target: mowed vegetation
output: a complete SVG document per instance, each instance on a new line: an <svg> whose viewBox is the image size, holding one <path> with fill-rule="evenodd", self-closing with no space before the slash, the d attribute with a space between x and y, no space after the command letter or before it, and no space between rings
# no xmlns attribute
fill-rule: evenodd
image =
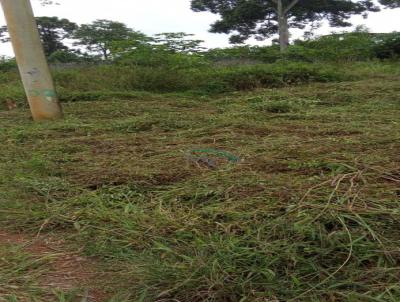
<svg viewBox="0 0 400 302"><path fill-rule="evenodd" d="M5 233L0 241L0 301L212 301L216 302L317 301L400 301L400 84L400 67L398 62L330 63L283 63L213 68L207 73L192 69L132 68L107 65L57 71L55 75L66 116L61 122L32 123L15 70L3 72L1 90L3 100L18 100L16 110L0 110L0 227ZM48 286L50 277L63 274L70 276L69 267L53 263L66 252L71 250L90 264L90 279L72 273L67 285ZM33 243L43 237L63 241L45 253Z"/></svg>

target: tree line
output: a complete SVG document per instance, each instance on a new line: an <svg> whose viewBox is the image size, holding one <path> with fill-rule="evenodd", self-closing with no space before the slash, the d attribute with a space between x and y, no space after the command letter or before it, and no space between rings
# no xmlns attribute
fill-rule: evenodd
<svg viewBox="0 0 400 302"><path fill-rule="evenodd" d="M369 12L377 12L384 8L400 8L400 0L190 0L192 11L201 12L207 11L219 15L220 19L211 25L210 32L230 34L230 43L239 44L252 37L261 40L277 35L281 53L286 52L289 45L290 32L291 28L305 29L307 25L314 29L320 26L323 20L327 20L332 27L346 27L351 26L350 18L355 15L367 16ZM78 25L66 19L59 19L55 17L39 17L37 20L40 33L48 56L57 51L68 51L67 46L62 42L66 39L74 39L74 45L82 47L90 54L100 55L106 60L112 57L114 48L121 50L121 47L137 47L144 44L160 45L161 44L173 51L185 51L198 50L201 41L189 39L184 33L171 33L161 34L155 37L148 37L142 33L128 28L124 23L106 20L96 20L90 24ZM53 0L38 0L44 5L55 4ZM7 28L3 27L0 31L0 37L4 41L8 40L3 36Z"/></svg>
<svg viewBox="0 0 400 302"><path fill-rule="evenodd" d="M289 44L289 28L296 28L303 29L308 25L315 27L320 25L322 20L327 20L332 27L347 27L352 25L349 21L350 17L354 15L363 15L365 18L369 12L377 12L384 8L396 8L400 7L400 0L377 0L379 1L367 0L356 1L350 0L191 0L191 7L193 11L200 12L207 11L219 15L221 18L211 25L210 32L231 34L230 39L231 43L241 43L254 36L257 40L263 40L272 36L278 34L281 52L285 52Z"/></svg>
<svg viewBox="0 0 400 302"><path fill-rule="evenodd" d="M361 14L366 17L368 12L375 12L383 8L400 8L400 0L363 0L359 1L341 0L191 0L191 9L197 12L208 11L220 15L220 19L211 26L210 32L231 34L230 41L234 44L241 44L251 37L262 40L278 34L279 39L272 41L278 45L281 53L293 57L293 51L288 53L290 28L305 28L307 24L314 28L323 20L328 20L331 25L337 27L343 27L350 26L349 17ZM136 62L143 61L157 65L161 56L171 55L167 59L181 59L180 54L204 54L202 45L204 41L193 38L193 35L181 32L173 33L162 33L150 36L135 30L120 22L102 19L96 20L90 23L79 25L67 19L55 17L37 17L36 20L46 56L53 62L104 61L127 59L132 59ZM358 51L357 46L364 42L362 49L367 47L371 55L363 57L372 57L375 52L377 57L398 57L400 44L399 33L393 35L373 37L366 35L353 35L348 40L356 47L351 47L351 51ZM295 40L291 49L296 52L295 57L315 57L318 50L329 44L335 49L332 44L343 47L344 41L333 38L314 43L302 44ZM224 55L235 53L247 53L251 56L255 53L260 54L259 49L250 47L237 48L238 52L226 50L218 51L211 51L213 58L216 53ZM269 49L262 49L263 58L267 52L275 60L280 57L276 53L276 46ZM0 42L8 42L7 26L2 26L0 30ZM190 63L197 62L195 57L183 59ZM55 1L41 1L47 6Z"/></svg>
<svg viewBox="0 0 400 302"><path fill-rule="evenodd" d="M61 19L57 17L36 17L36 21L46 56L49 58L55 58L63 60L72 60L80 58L109 60L135 49L148 48L161 50L172 52L179 52L188 53L197 52L204 48L201 47L202 40L191 39L193 35L181 32L173 33L161 33L151 37L139 31L135 31L123 23L109 20L102 19L96 20L89 24L78 25L65 18ZM0 41L5 43L10 41L8 34L7 26L0 27Z"/></svg>

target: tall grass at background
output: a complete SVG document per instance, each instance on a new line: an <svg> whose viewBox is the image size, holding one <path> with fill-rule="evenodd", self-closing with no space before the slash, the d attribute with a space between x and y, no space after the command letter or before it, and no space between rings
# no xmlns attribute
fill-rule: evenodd
<svg viewBox="0 0 400 302"><path fill-rule="evenodd" d="M185 93L208 94L276 87L314 82L324 82L362 79L365 68L369 72L375 68L377 73L395 73L399 64L393 62L400 54L400 39L398 33L386 34L371 34L363 31L345 34L335 34L305 41L296 41L285 54L280 54L278 46L258 47L246 46L211 50L199 53L175 53L161 49L155 49L144 47L121 53L109 62L96 62L82 59L72 65L59 65L53 72L57 88L62 101L80 100L94 100L112 96L117 97L131 97L133 92L141 91L156 93ZM15 61L3 58L0 62L0 105L9 100L19 103L25 103L25 98L16 67ZM388 64L382 63L380 59L390 60ZM49 59L54 63L54 58Z"/></svg>

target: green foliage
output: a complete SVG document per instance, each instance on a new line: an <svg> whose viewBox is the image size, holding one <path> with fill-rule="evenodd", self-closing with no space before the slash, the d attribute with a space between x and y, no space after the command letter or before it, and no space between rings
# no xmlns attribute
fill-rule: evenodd
<svg viewBox="0 0 400 302"><path fill-rule="evenodd" d="M144 91L156 93L169 93L182 92L200 94L210 94L267 88L280 87L315 82L331 82L358 79L372 72L378 73L393 74L397 65L390 66L371 64L362 65L349 72L345 65L340 66L324 63L279 62L272 64L266 64L235 66L213 66L201 57L190 56L183 54L170 54L166 55L148 52L144 57L135 57L140 53L136 52L134 57L127 57L127 62L122 61L118 64L106 65L89 65L55 69L53 73L59 95L62 101L91 101L109 99L136 99L136 91ZM0 104L12 100L26 107L26 97L14 65L14 69L6 72L0 72L0 78L2 82L0 86ZM148 61L149 57L152 61Z"/></svg>
<svg viewBox="0 0 400 302"><path fill-rule="evenodd" d="M79 41L74 44L76 45L80 45L87 48L88 51L102 56L102 58L106 60L110 57L112 48L114 43L120 41L125 41L129 40L132 34L135 34L135 32L124 24L120 22L113 21L100 19L88 24L82 24L79 28L74 34L73 38Z"/></svg>
<svg viewBox="0 0 400 302"><path fill-rule="evenodd" d="M248 63L273 63L277 61L282 58L279 48L279 46L274 45L266 47L254 46L239 46L227 48L218 48L209 50L205 54L206 58L212 61L217 62L228 64L233 63L239 64Z"/></svg>
<svg viewBox="0 0 400 302"><path fill-rule="evenodd" d="M289 48L288 57L300 60L319 61L360 61L373 59L375 55L374 51L375 43L373 35L367 32L352 32L354 33L336 34L329 35L306 41L298 41L293 47Z"/></svg>
<svg viewBox="0 0 400 302"><path fill-rule="evenodd" d="M16 69L17 67L16 60L0 56L0 72L5 72Z"/></svg>
<svg viewBox="0 0 400 302"><path fill-rule="evenodd" d="M159 92L188 92L198 94L210 94L275 87L313 82L325 82L346 80L351 78L337 71L333 67L324 65L313 65L301 63L260 65L233 67L211 67L200 58L196 62L185 60L181 61L183 54L170 54L166 56L160 56L160 61L156 62L154 66L141 65L139 61L137 65L132 66L132 61L128 64L79 67L64 69L57 69L53 74L61 101L92 101L108 99L137 99L136 91ZM0 74L0 78L4 81L0 88L0 104L12 100L26 107L26 98L16 70ZM144 65L150 63L145 61Z"/></svg>
<svg viewBox="0 0 400 302"><path fill-rule="evenodd" d="M252 36L258 39L264 39L278 33L280 27L282 27L282 19L286 22L285 27L288 25L293 28L304 28L307 24L327 19L332 26L338 27L350 26L349 19L352 15L359 14L364 14L370 11L378 11L379 9L372 0L359 1L335 0L326 1L314 0L307 0L251 1L224 0L191 0L191 6L194 11L208 11L212 13L220 15L222 18L211 25L211 32L222 33L234 33L231 37L231 42L236 43L241 43ZM282 4L282 11L280 10L278 2Z"/></svg>
<svg viewBox="0 0 400 302"><path fill-rule="evenodd" d="M330 81L335 81L345 79L340 74L331 68L324 66L314 66L301 63L276 63L278 64L255 65L236 67L231 67L216 69L214 75L212 72L205 88L207 90L216 91L221 90L220 92L236 90L249 90L257 88L270 87L279 87L288 84L294 84L305 83L313 81L325 82Z"/></svg>
<svg viewBox="0 0 400 302"><path fill-rule="evenodd" d="M8 84L4 85L0 85L1 92L0 95L0 108L4 110L6 106L5 106L8 101L11 101L21 105L24 104L26 105L26 98L24 90L21 84L17 83L19 84L14 85L10 85Z"/></svg>
<svg viewBox="0 0 400 302"><path fill-rule="evenodd" d="M377 58L382 59L393 59L400 58L400 32L392 32L394 33L378 35L377 40L378 38L378 41L374 47L374 51Z"/></svg>
<svg viewBox="0 0 400 302"><path fill-rule="evenodd" d="M141 90L155 92L173 92L194 91L206 93L217 93L240 90L249 90L259 88L285 86L316 81L325 82L343 80L348 78L332 67L321 65L313 65L302 63L294 63L288 64L282 63L263 65L212 68L207 66L192 68L179 68L175 61L180 59L180 54L171 55L172 61L168 62L160 62L164 65L151 67L137 65L133 67L128 64L87 67L76 70L61 70L54 74L55 80L59 88L72 91L92 91L101 90L114 91L128 91ZM165 60L169 56L161 58ZM169 66L170 62L174 64Z"/></svg>
<svg viewBox="0 0 400 302"><path fill-rule="evenodd" d="M139 32L132 32L128 40L120 41L113 41L111 52L114 58L114 62L120 65L128 65L159 68L166 68L170 70L196 68L207 65L207 62L200 53L203 48L200 45L203 41L189 39L192 35L184 33L164 33L156 35L153 39Z"/></svg>
<svg viewBox="0 0 400 302"><path fill-rule="evenodd" d="M48 58L48 62L53 63L78 63L83 61L83 59L81 56L74 52L70 51L60 50L61 51L56 51L51 54Z"/></svg>
<svg viewBox="0 0 400 302"><path fill-rule="evenodd" d="M63 43L64 40L70 38L73 32L78 28L77 24L72 22L67 19L60 19L57 17L37 17L36 20L38 27L39 32L43 45L46 56L50 56L57 51L68 51L68 47Z"/></svg>
<svg viewBox="0 0 400 302"><path fill-rule="evenodd" d="M351 61L366 61L376 58L395 58L398 54L398 33L386 34L372 34L360 31L352 33L335 34L297 42L289 48L285 54L281 54L277 45L267 47L247 46L222 49L213 49L203 53L199 53L178 48L172 49L139 32L130 31L129 37L124 40L109 41L113 61L106 64L86 64L95 62L95 57L85 54L62 51L55 52L48 60L53 63L61 63L53 73L61 99L66 101L93 100L130 98L133 91L162 92L188 92L198 94L209 94L285 86L314 82L326 82L359 79L372 72L372 68L378 68L377 72L393 73L396 65L372 64L359 65L360 67L349 72L344 63ZM0 63L0 79L5 85L1 85L0 102L4 104L10 101L25 104L25 95L21 86L14 60L3 59ZM285 104L274 104L270 109L264 106L264 111L285 111ZM64 68L62 63L77 63ZM185 45L185 42L174 41L179 45ZM186 38L179 33L178 39Z"/></svg>
<svg viewBox="0 0 400 302"><path fill-rule="evenodd" d="M296 58L300 60L317 61L364 61L378 58L381 59L396 59L400 54L400 33L396 32L385 34L376 34L365 32L356 31L351 33L335 34L329 35L306 41L297 41L294 46L290 47L287 56L291 59Z"/></svg>
<svg viewBox="0 0 400 302"><path fill-rule="evenodd" d="M399 56L400 52L400 33L396 32L388 34L375 34L364 31L356 31L348 33L337 33L306 40L296 40L294 44L289 46L288 50L284 54L280 54L279 47L275 45L263 47L255 46L244 46L221 49L211 49L204 55L208 60L222 64L244 64L267 63L273 63L281 60L303 62L334 62L365 61L372 60L377 58L382 59L395 58Z"/></svg>
<svg viewBox="0 0 400 302"><path fill-rule="evenodd" d="M42 41L43 46L46 56L49 56L58 51L67 51L70 49L62 42L66 39L70 38L78 26L74 23L66 19L61 19L57 17L35 17L38 28L39 34ZM8 31L6 26L0 27L0 42L9 42L10 38L5 35Z"/></svg>
<svg viewBox="0 0 400 302"><path fill-rule="evenodd" d="M133 50L123 52L119 54L115 62L120 65L128 65L152 67L160 67L172 70L194 68L208 65L208 63L203 56L196 54L188 54L180 52L172 52L163 46L151 45L144 45L138 47Z"/></svg>
<svg viewBox="0 0 400 302"><path fill-rule="evenodd" d="M385 6L385 7L392 8L396 8L400 7L400 0L379 0L379 3Z"/></svg>
<svg viewBox="0 0 400 302"><path fill-rule="evenodd" d="M187 34L183 32L173 32L171 33L161 33L155 35L155 41L156 45L162 46L166 50L175 53L198 53L202 52L205 48L200 45L205 41L201 40L194 40L189 38L195 35L191 34Z"/></svg>
<svg viewBox="0 0 400 302"><path fill-rule="evenodd" d="M148 36L140 32L132 30L129 35L129 38L122 40L110 40L110 52L113 56L114 60L118 60L127 56L135 52L150 51L153 49L152 41L154 43L154 38Z"/></svg>

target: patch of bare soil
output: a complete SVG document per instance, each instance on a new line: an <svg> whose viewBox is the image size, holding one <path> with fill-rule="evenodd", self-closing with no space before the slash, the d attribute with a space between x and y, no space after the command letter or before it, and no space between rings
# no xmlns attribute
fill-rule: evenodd
<svg viewBox="0 0 400 302"><path fill-rule="evenodd" d="M101 302L106 301L106 295L100 289L96 288L96 281L104 275L96 271L94 261L90 259L81 256L79 251L71 251L62 239L51 236L47 236L41 235L33 238L23 234L16 234L7 232L0 230L0 245L4 244L21 246L27 252L33 255L33 257L40 259L49 259L50 266L48 271L38 283L45 289L68 291L79 288L85 290L85 300L83 301L92 302Z"/></svg>

